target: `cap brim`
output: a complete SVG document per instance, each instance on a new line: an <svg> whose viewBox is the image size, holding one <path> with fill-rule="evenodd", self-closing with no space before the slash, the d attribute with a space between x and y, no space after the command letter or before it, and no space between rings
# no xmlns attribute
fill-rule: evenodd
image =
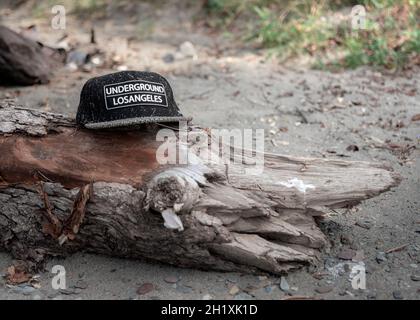
<svg viewBox="0 0 420 320"><path fill-rule="evenodd" d="M109 128L124 127L128 127L135 126L141 124L153 123L170 122L188 121L188 118L182 117L151 117L143 118L137 117L139 118L132 118L109 121L94 123L87 123L83 126L89 129L100 129Z"/></svg>

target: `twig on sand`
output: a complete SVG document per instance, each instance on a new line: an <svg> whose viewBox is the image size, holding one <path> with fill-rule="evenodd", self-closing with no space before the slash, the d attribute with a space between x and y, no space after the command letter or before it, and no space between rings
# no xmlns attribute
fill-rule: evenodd
<svg viewBox="0 0 420 320"><path fill-rule="evenodd" d="M405 244L403 245L389 249L386 251L385 252L386 254L394 252L397 252L402 250L406 248L409 244Z"/></svg>

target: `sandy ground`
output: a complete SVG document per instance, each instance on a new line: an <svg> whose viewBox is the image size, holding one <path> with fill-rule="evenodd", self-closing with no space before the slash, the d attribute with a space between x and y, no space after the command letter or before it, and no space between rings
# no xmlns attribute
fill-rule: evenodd
<svg viewBox="0 0 420 320"><path fill-rule="evenodd" d="M420 165L419 161L420 121L411 121L413 116L420 113L420 74L418 68L398 75L388 75L366 68L338 73L316 71L294 65L278 65L275 61L265 60L261 54L240 49L227 37L211 34L191 23L186 10L169 9L154 11L154 23L147 36L138 36L139 22L120 23L122 18L118 15L97 24L98 45L123 56L114 68L96 68L87 72L80 71L58 70L51 84L30 87L0 88L0 98L16 99L20 103L43 110L74 115L77 109L80 90L85 80L90 77L115 71L120 66L138 70L153 70L166 76L173 87L176 99L183 113L194 118L194 123L215 128L266 128L265 151L294 155L386 162L404 178L400 186L345 212L341 211L327 217L321 227L331 240L331 249L324 252L319 265L288 274L280 287L280 277L199 271L118 259L81 253L65 259L49 260L46 272L40 274L40 289L27 286L9 287L0 279L0 299L279 299L295 295L326 299L420 299ZM366 268L366 290L354 290L351 285L348 270L342 264L353 262L342 259L345 250L353 250ZM52 290L50 269L57 264L64 266L67 272L67 290ZM27 26L35 21L22 10L8 14L3 23L16 29ZM88 26L70 16L66 32L83 43L87 38ZM49 30L48 23L40 19L36 36L50 43L60 38L62 34ZM179 48L184 41L192 42L197 55L196 59ZM7 253L0 253L0 270L4 271L13 262ZM137 289L144 283L153 283L156 289L144 295L137 295ZM142 8L141 15L151 11L149 7ZM401 249L387 254L384 252L395 248ZM120 52L121 40L126 51ZM169 55L174 61L162 58Z"/></svg>

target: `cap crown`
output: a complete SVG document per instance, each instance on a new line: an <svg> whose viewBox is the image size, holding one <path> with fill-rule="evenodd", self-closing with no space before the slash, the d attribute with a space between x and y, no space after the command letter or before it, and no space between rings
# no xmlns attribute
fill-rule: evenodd
<svg viewBox="0 0 420 320"><path fill-rule="evenodd" d="M174 99L172 90L167 80L162 76L156 73L150 72L128 71L123 71L90 79L85 84L81 92L80 101L76 118L76 122L80 125L91 128L122 127L141 123L178 121L184 119Z"/></svg>

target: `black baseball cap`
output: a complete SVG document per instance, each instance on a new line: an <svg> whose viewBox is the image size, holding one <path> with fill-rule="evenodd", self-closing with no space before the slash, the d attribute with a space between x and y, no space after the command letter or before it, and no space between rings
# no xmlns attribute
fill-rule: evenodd
<svg viewBox="0 0 420 320"><path fill-rule="evenodd" d="M93 78L87 81L82 89L76 119L77 124L90 129L112 128L133 126L145 123L176 122L187 119L183 117L174 99L172 90L168 81L162 76L153 72L125 71L115 73Z"/></svg>

